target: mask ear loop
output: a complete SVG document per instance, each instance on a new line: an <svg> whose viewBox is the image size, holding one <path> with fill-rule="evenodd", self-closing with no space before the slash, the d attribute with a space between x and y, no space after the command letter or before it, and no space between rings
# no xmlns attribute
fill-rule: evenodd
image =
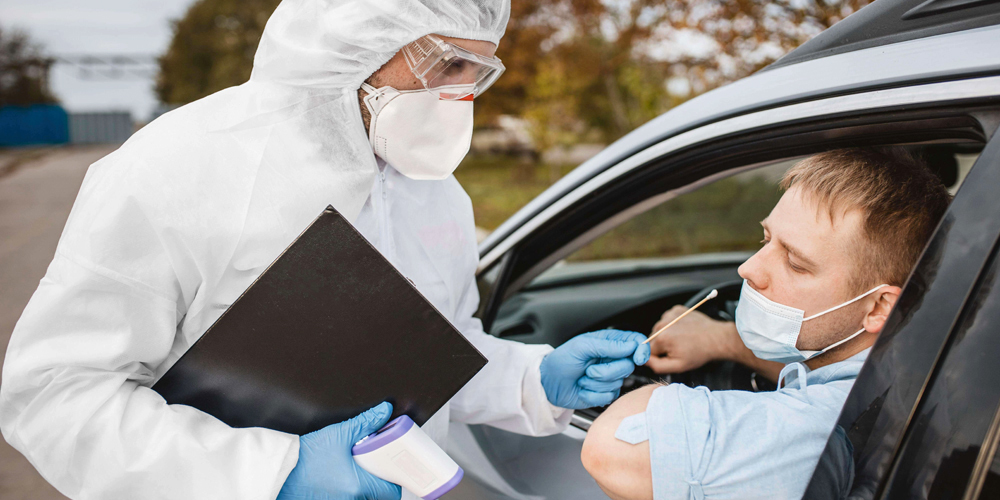
<svg viewBox="0 0 1000 500"><path fill-rule="evenodd" d="M778 380L778 385L779 389L783 387L788 387L787 383L783 384L787 375L794 369L796 372L796 380L799 384L800 389L804 390L808 386L807 377L808 372L802 362L797 362L786 365L780 372Z"/></svg>
<svg viewBox="0 0 1000 500"><path fill-rule="evenodd" d="M867 330L863 328L857 332L821 350L816 352L805 360L808 360L814 358L835 348L836 347L845 343L856 337Z"/></svg>
<svg viewBox="0 0 1000 500"><path fill-rule="evenodd" d="M882 284L877 286L865 293L849 301L822 312L803 319L803 321L809 320L836 310L851 304L867 296L884 287L889 286L888 284ZM808 360L825 353L847 342L865 332L866 328L861 328L860 330L849 336L819 351L817 351L805 360Z"/></svg>
<svg viewBox="0 0 1000 500"><path fill-rule="evenodd" d="M834 311L844 307L858 301L867 296L873 293L883 287L890 286L887 284L881 284L862 294L851 300L826 310L803 319L802 321L807 321L826 314Z"/></svg>

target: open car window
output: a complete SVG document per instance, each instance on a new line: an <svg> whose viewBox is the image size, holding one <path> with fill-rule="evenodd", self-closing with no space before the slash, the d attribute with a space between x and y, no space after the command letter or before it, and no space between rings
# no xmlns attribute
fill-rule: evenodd
<svg viewBox="0 0 1000 500"><path fill-rule="evenodd" d="M543 343L556 346L583 332L610 327L649 333L664 311L687 301L704 288L724 284L729 291L702 311L717 319L733 321L739 294L737 267L761 246L762 232L760 221L766 217L781 196L779 184L786 171L804 156L800 156L736 167L652 197L596 225L585 238L578 238L569 254L503 300L491 329L494 335L527 343ZM714 362L694 371L663 377L641 366L623 387L623 393L652 382L677 382L692 386L704 385L714 390L772 390L774 384L745 367L731 362ZM954 192L966 177L978 154L976 146L934 144L908 146L931 164L941 178ZM481 275L480 283L491 286L503 277L501 265ZM601 409L580 412L595 418Z"/></svg>
<svg viewBox="0 0 1000 500"><path fill-rule="evenodd" d="M626 220L577 250L535 278L528 286L549 286L560 281L626 272L639 268L649 270L743 260L760 247L761 234L760 221L767 216L780 197L779 181L796 160L785 160L716 180L687 192L666 194L647 203L655 206Z"/></svg>
<svg viewBox="0 0 1000 500"><path fill-rule="evenodd" d="M744 258L759 248L762 236L760 223L769 213L781 196L779 184L783 176L800 158L793 158L737 169L737 173L652 198L623 216L616 217L604 223L601 234L534 278L526 287L545 286L580 277L597 276L603 273L613 274L637 268L651 269L701 262L709 263L716 259ZM978 147L952 147L941 145L911 146L914 153L925 159L954 196L979 156Z"/></svg>

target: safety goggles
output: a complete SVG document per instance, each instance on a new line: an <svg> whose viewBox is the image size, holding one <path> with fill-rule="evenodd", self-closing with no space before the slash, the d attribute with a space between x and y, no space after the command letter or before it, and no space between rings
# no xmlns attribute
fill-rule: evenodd
<svg viewBox="0 0 1000 500"><path fill-rule="evenodd" d="M434 35L426 35L403 47L402 52L409 67L414 74L423 84L425 88L434 93L442 100L472 100L491 86L506 69L498 57L488 58L449 43Z"/></svg>

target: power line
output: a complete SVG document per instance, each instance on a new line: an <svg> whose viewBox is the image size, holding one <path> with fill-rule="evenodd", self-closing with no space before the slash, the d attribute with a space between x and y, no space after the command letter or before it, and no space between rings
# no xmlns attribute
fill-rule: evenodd
<svg viewBox="0 0 1000 500"><path fill-rule="evenodd" d="M61 54L54 56L55 64L72 67L76 72L77 77L83 80L144 80L154 78L159 71L158 56L153 54L139 53L78 53L74 54Z"/></svg>

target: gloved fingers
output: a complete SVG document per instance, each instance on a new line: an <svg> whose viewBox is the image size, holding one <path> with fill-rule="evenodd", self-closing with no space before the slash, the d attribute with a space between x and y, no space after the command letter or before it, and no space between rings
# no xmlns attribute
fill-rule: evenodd
<svg viewBox="0 0 1000 500"><path fill-rule="evenodd" d="M353 444L382 428L387 423L392 411L392 405L386 401L376 406L347 421L337 425L346 425L351 438L350 442Z"/></svg>
<svg viewBox="0 0 1000 500"><path fill-rule="evenodd" d="M399 500L401 497L401 487L377 477L371 474L359 467L355 467L359 482L362 486L362 490L364 493L364 498L371 498L381 500Z"/></svg>
<svg viewBox="0 0 1000 500"><path fill-rule="evenodd" d="M636 366L640 366L646 364L650 359L651 353L651 349L650 344L644 344L640 343L633 355L633 361Z"/></svg>
<svg viewBox="0 0 1000 500"><path fill-rule="evenodd" d="M585 334L578 338L580 342L580 348L577 352L578 357L585 361L593 359L609 358L613 359L629 357L633 354L638 346L638 342L632 341L623 341L603 338L589 334Z"/></svg>
<svg viewBox="0 0 1000 500"><path fill-rule="evenodd" d="M606 329L593 332L588 335L593 335L608 340L624 342L634 342L639 343L643 342L648 338L644 335L637 332L613 329Z"/></svg>
<svg viewBox="0 0 1000 500"><path fill-rule="evenodd" d="M618 397L619 391L613 391L597 392L583 389L579 392L578 396L581 401L587 405L583 408L588 408L605 406L610 404Z"/></svg>
<svg viewBox="0 0 1000 500"><path fill-rule="evenodd" d="M585 371L586 376L598 381L609 381L622 380L634 371L635 365L631 358L623 358L604 363L591 365Z"/></svg>
<svg viewBox="0 0 1000 500"><path fill-rule="evenodd" d="M606 381L598 380L588 377L582 377L577 381L577 385L583 389L595 392L612 392L620 389L624 380L620 379Z"/></svg>

